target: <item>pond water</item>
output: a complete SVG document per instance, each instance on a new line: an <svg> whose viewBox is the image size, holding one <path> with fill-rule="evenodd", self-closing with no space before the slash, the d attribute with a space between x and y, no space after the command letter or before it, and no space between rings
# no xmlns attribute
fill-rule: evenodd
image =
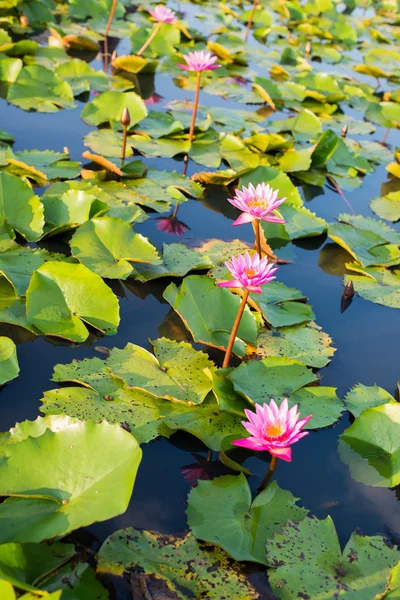
<svg viewBox="0 0 400 600"><path fill-rule="evenodd" d="M356 295L348 309L341 313L342 278L339 272L332 274L326 264L341 264L340 249L324 235L290 244L277 250L278 256L291 261L279 268L279 280L302 291L313 307L317 323L330 335L337 350L329 366L322 370L322 384L336 388L341 399L354 384L378 385L395 395L399 375L400 335L400 311L369 302ZM276 478L282 488L289 490L317 517L333 516L342 546L357 526L366 534L391 533L394 539L400 535L399 490L371 487L355 481L338 454L338 437L352 422L346 411L339 422L330 428L312 432L295 449L292 463L280 462ZM157 338L169 329L167 320L173 311L161 297L167 281L161 280L148 284L132 282L109 283L120 299L121 321L116 336L101 338L92 335L85 344L69 344L42 337L23 337L10 327L1 327L0 332L16 340L21 373L19 377L0 390L1 429L6 430L16 422L35 418L39 413L40 399L44 391L56 387L50 380L54 365L88 357L102 356L94 349L97 345L122 348L128 341L149 348L149 340ZM129 526L168 533L183 532L186 528L186 501L191 485L183 476L182 468L194 462L193 453L207 456L207 448L188 434L178 433L168 439L160 438L143 446L143 456L129 510L119 517L90 527L87 532L101 542L115 530ZM77 102L76 109L47 114L23 111L0 100L0 128L15 136L14 150L33 149L50 149L59 151L68 146L72 160L82 160L83 138L91 129L79 118L84 102ZM203 201L190 200L179 208L179 218L190 227L185 237L232 239L239 238L253 243L252 227L232 228L232 214L226 201L227 192L222 187L210 186ZM329 222L349 209L342 197L327 186L318 189L303 185L299 190L308 208ZM382 195L381 188L389 179L387 172L382 165L371 175L366 177L362 186L345 195L357 215L374 216L369 207L369 199ZM161 110L170 99L192 99L192 93L176 87L167 75L155 75L154 90L165 99L152 109ZM177 239L156 229L155 213L150 219L134 228L160 247ZM244 464L256 475L249 480L254 493L267 465L260 458L250 458ZM143 158L144 163L153 167L181 172L184 163L180 160ZM250 108L236 102L225 100L218 96L201 93L200 104L233 108ZM129 40L120 40L117 49L119 54L129 54ZM400 136L392 130L387 144L394 148L400 141ZM187 19L193 21L194 11L186 4L180 3ZM371 139L381 141L385 130L378 127ZM188 171L189 176L203 168L190 161ZM330 71L333 66L320 63L318 69ZM96 69L102 66L99 57L91 63ZM250 66L262 74L260 64ZM253 37L249 43L262 47ZM281 112L272 118L283 118Z"/></svg>

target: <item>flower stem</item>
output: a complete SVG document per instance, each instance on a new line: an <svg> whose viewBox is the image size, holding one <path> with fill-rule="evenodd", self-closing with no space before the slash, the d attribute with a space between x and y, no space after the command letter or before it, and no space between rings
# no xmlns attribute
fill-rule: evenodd
<svg viewBox="0 0 400 600"><path fill-rule="evenodd" d="M127 126L123 126L123 139L122 146L121 159L120 164L121 168L123 167L126 155L127 135Z"/></svg>
<svg viewBox="0 0 400 600"><path fill-rule="evenodd" d="M248 290L245 290L242 299L231 333L224 359L222 368L227 368L229 365L232 353L232 351L236 336L240 323L247 301L249 294Z"/></svg>
<svg viewBox="0 0 400 600"><path fill-rule="evenodd" d="M104 46L104 69L107 74L108 68L108 37L109 33L114 17L117 4L117 0L113 0L108 20L105 31Z"/></svg>
<svg viewBox="0 0 400 600"><path fill-rule="evenodd" d="M160 30L162 23L158 22L153 31L150 35L148 39L145 43L140 49L137 53L137 56L141 56L143 53L151 43L156 36Z"/></svg>
<svg viewBox="0 0 400 600"><path fill-rule="evenodd" d="M256 247L256 250L260 258L262 258L261 241L260 223L259 219L256 219L255 224Z"/></svg>
<svg viewBox="0 0 400 600"><path fill-rule="evenodd" d="M381 143L384 144L386 144L387 140L390 130L390 128L387 128L385 131L383 138Z"/></svg>
<svg viewBox="0 0 400 600"><path fill-rule="evenodd" d="M252 10L248 21L246 30L244 38L244 41L247 42L248 38L253 22L255 14L256 9L259 2L259 0L254 0Z"/></svg>
<svg viewBox="0 0 400 600"><path fill-rule="evenodd" d="M196 75L196 87L194 103L193 108L192 117L189 134L189 142L191 143L193 139L195 126L196 118L198 107L201 79L201 72L197 72Z"/></svg>
<svg viewBox="0 0 400 600"><path fill-rule="evenodd" d="M267 486L276 468L278 460L276 456L272 456L272 459L267 473L262 481L259 486L258 489L259 492L263 491Z"/></svg>

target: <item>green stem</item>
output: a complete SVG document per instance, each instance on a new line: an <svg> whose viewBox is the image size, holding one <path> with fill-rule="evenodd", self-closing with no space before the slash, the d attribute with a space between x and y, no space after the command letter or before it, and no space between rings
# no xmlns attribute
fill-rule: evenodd
<svg viewBox="0 0 400 600"><path fill-rule="evenodd" d="M248 290L245 290L243 295L241 304L234 323L228 344L225 355L222 368L227 368L229 365L236 336L240 323L247 301L249 294Z"/></svg>
<svg viewBox="0 0 400 600"><path fill-rule="evenodd" d="M276 456L272 456L272 459L267 473L262 481L259 486L258 489L259 492L263 491L267 486L276 468L278 460Z"/></svg>
<svg viewBox="0 0 400 600"><path fill-rule="evenodd" d="M123 126L123 139L122 146L121 159L120 164L121 168L123 167L126 155L127 137L127 126Z"/></svg>
<svg viewBox="0 0 400 600"><path fill-rule="evenodd" d="M145 43L137 53L137 56L141 56L143 53L151 43L156 36L160 30L162 24L160 21L156 26L146 42Z"/></svg>

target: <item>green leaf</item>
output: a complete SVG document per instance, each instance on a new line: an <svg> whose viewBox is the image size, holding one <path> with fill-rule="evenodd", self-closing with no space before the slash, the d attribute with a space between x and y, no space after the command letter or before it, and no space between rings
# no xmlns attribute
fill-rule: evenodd
<svg viewBox="0 0 400 600"><path fill-rule="evenodd" d="M189 495L187 512L188 524L192 532L198 539L213 543L221 547L237 561L253 561L263 564L267 564L265 551L265 541L282 528L288 519L299 521L307 515L307 510L296 506L296 498L288 491L280 489L278 484L274 481L252 501L251 491L245 476L241 473L239 476L229 475L217 478L210 481L199 481L196 487L192 489Z"/></svg>
<svg viewBox="0 0 400 600"><path fill-rule="evenodd" d="M14 82L17 78L23 66L22 60L18 58L4 58L0 60L0 81L10 83Z"/></svg>
<svg viewBox="0 0 400 600"><path fill-rule="evenodd" d="M93 99L90 103L86 104L81 114L82 119L88 124L93 126L97 126L103 123L109 123L111 124L120 120L124 108L128 108L131 116L131 127L143 119L147 116L147 110L142 98L133 92L106 91Z"/></svg>
<svg viewBox="0 0 400 600"><path fill-rule="evenodd" d="M395 102L382 102L380 103L370 103L365 113L365 118L383 127L390 128L400 128L400 105Z"/></svg>
<svg viewBox="0 0 400 600"><path fill-rule="evenodd" d="M180 138L169 138L151 139L150 137L143 135L133 135L129 137L129 144L143 155L157 157L171 158L180 154L187 154L190 149L190 144L188 140Z"/></svg>
<svg viewBox="0 0 400 600"><path fill-rule="evenodd" d="M93 273L83 265L50 261L37 269L33 275L27 293L27 317L29 322L35 325L43 334L64 337L73 341L82 342L90 335L85 322L107 335L114 334L119 323L119 306L117 298L110 289L97 274Z"/></svg>
<svg viewBox="0 0 400 600"><path fill-rule="evenodd" d="M20 72L17 78L10 88L6 99L11 103L25 110L35 110L39 112L56 112L61 108L70 108L74 107L73 93L69 84L63 80L50 70L40 65L33 65L29 66L25 66Z"/></svg>
<svg viewBox="0 0 400 600"><path fill-rule="evenodd" d="M316 368L321 368L327 365L334 354L335 350L332 346L332 340L315 322L289 327L282 328L277 331L265 329L263 329L258 337L256 353L257 357L264 358L268 356L275 357L286 357L300 362L306 365Z"/></svg>
<svg viewBox="0 0 400 600"><path fill-rule="evenodd" d="M205 353L194 350L190 344L183 342L178 343L172 340L161 338L153 342L155 356L139 346L128 344L123 350L113 349L107 361L107 365L114 375L121 378L131 388L147 392L157 397L190 404L201 404L212 387L212 373L215 369L214 363L210 361Z"/></svg>
<svg viewBox="0 0 400 600"><path fill-rule="evenodd" d="M261 294L251 294L250 297L257 307L262 313L267 322L273 327L283 327L295 325L311 321L315 316L310 305L305 304L306 299L301 292L294 288L290 288L279 282L272 282L265 286Z"/></svg>
<svg viewBox="0 0 400 600"><path fill-rule="evenodd" d="M394 402L393 398L387 391L380 387L375 385L371 386L366 386L361 384L357 384L348 392L344 399L347 408L355 417L359 417L364 410L382 405L390 402Z"/></svg>
<svg viewBox="0 0 400 600"><path fill-rule="evenodd" d="M101 71L96 71L88 64L84 60L76 59L71 59L58 67L55 71L56 75L69 84L75 97L85 92L89 92L91 90L101 92L107 89L109 85L107 75Z"/></svg>
<svg viewBox="0 0 400 600"><path fill-rule="evenodd" d="M210 545L199 544L191 533L183 537L175 537L147 531L138 531L132 528L115 532L109 537L100 549L98 556L98 573L121 576L135 568L146 574L151 574L165 582L167 586L178 598L185 600L189 597L195 599L206 598L210 600L219 600L224 596L232 600L251 600L259 597L258 593L238 570L233 568L232 562L223 551Z"/></svg>
<svg viewBox="0 0 400 600"><path fill-rule="evenodd" d="M199 252L186 247L182 244L172 243L174 244L163 244L162 264L151 265L143 264L139 264L135 265L135 271L134 275L136 279L144 282L167 276L184 277L190 270L202 270L211 268L213 265L208 255L203 255Z"/></svg>
<svg viewBox="0 0 400 600"><path fill-rule="evenodd" d="M0 173L0 238L5 236L14 237L13 228L17 231L29 241L37 241L43 233L44 220L43 213L43 206L39 199L27 184L18 178L8 174Z"/></svg>
<svg viewBox="0 0 400 600"><path fill-rule="evenodd" d="M121 219L117 219L106 216L88 221L79 227L70 241L72 255L93 272L106 278L117 279L126 279L132 273L133 269L131 262L140 263L151 263L159 261L159 257L156 248L141 234L134 233L130 225Z"/></svg>
<svg viewBox="0 0 400 600"><path fill-rule="evenodd" d="M92 217L99 216L108 210L108 206L105 202L98 200L94 194L102 191L97 188L78 189L83 186L79 186L77 182L68 182L68 187L71 183L71 188L67 190L67 185L61 184L54 184L47 189L42 197L45 212L46 228L46 234L55 235L75 228L89 220Z"/></svg>
<svg viewBox="0 0 400 600"><path fill-rule="evenodd" d="M50 592L62 589L62 596L61 600L85 600L89 598L93 600L109 600L109 593L96 578L95 571L86 563L80 562L76 564L69 564L57 571L50 579L46 580L44 588Z"/></svg>
<svg viewBox="0 0 400 600"><path fill-rule="evenodd" d="M400 404L396 402L390 402L363 411L349 428L344 431L340 439L339 450L342 460L349 465L352 477L357 481L376 487L396 487L400 482L400 440L398 435L400 420Z"/></svg>
<svg viewBox="0 0 400 600"><path fill-rule="evenodd" d="M322 219L303 206L293 205L286 201L284 204L279 207L279 211L286 222L285 224L279 224L261 221L262 227L267 240L285 240L287 241L312 236L320 235L326 232L328 228L328 224Z"/></svg>
<svg viewBox="0 0 400 600"><path fill-rule="evenodd" d="M144 132L151 136L153 139L157 139L161 137L171 135L183 131L183 125L169 113L163 113L154 111L150 111L148 115L140 124L140 126L135 130L140 133Z"/></svg>
<svg viewBox="0 0 400 600"><path fill-rule="evenodd" d="M39 544L30 543L24 544L12 543L0 544L0 579L8 581L19 589L26 591L33 591L39 589L33 585L36 581L41 579L52 571L60 568L75 555L75 549L73 544L56 543L50 544L45 543Z"/></svg>
<svg viewBox="0 0 400 600"><path fill-rule="evenodd" d="M400 263L400 251L398 245L394 243L390 244L378 234L371 230L361 229L347 223L334 223L329 226L328 233L329 237L345 249L359 262L365 267L372 266L392 266Z"/></svg>
<svg viewBox="0 0 400 600"><path fill-rule="evenodd" d="M307 141L312 139L316 139L322 132L322 126L321 122L315 114L311 110L307 109L303 109L296 118L295 116L291 129L291 130L295 139L301 141Z"/></svg>
<svg viewBox="0 0 400 600"><path fill-rule="evenodd" d="M19 367L15 343L9 337L0 336L0 386L17 377L19 373Z"/></svg>
<svg viewBox="0 0 400 600"><path fill-rule="evenodd" d="M4 459L0 461L0 494L9 498L0 505L0 543L19 542L37 542L57 536L64 536L69 532L97 521L106 520L125 512L129 502L136 474L141 458L141 451L135 439L120 427L106 423L98 424L68 420L64 416L42 419L40 424L27 422L21 426L19 437L10 440L4 449Z"/></svg>
<svg viewBox="0 0 400 600"><path fill-rule="evenodd" d="M289 172L306 171L310 168L311 162L311 154L310 149L306 148L306 149L297 150L293 148L290 148L283 154L279 160L279 167L285 172Z"/></svg>
<svg viewBox="0 0 400 600"><path fill-rule="evenodd" d="M182 319L192 334L195 341L222 349L226 348L234 321L240 305L240 298L226 289L216 286L213 280L206 276L190 275L184 279L179 290L173 282L167 287L163 295ZM239 356L243 356L245 352L245 341L254 345L257 338L257 326L256 321L247 306L241 320L233 351Z"/></svg>
<svg viewBox="0 0 400 600"><path fill-rule="evenodd" d="M400 308L400 270L392 270L381 268L372 268L364 269L359 265L355 267L352 265L346 264L347 268L357 273L355 274L346 275L344 279L345 284L351 279L355 289L360 296L365 299L375 303L394 308Z"/></svg>
<svg viewBox="0 0 400 600"><path fill-rule="evenodd" d="M27 177L32 177L32 168L37 170L49 179L66 179L80 176L80 162L71 162L67 153L56 152L49 150L39 151L41 150L25 150L21 152L15 152L14 156L18 161L18 165L14 166L15 162L6 169L13 171L18 168L22 171L25 167ZM20 173L14 173L18 175Z"/></svg>
<svg viewBox="0 0 400 600"><path fill-rule="evenodd" d="M370 205L371 210L378 216L389 221L394 222L400 220L400 191L395 191L389 193L384 196L378 197L371 200Z"/></svg>
<svg viewBox="0 0 400 600"><path fill-rule="evenodd" d="M338 142L338 137L332 130L328 129L321 136L312 154L312 166L317 167L325 165L327 161L333 155L337 148Z"/></svg>
<svg viewBox="0 0 400 600"><path fill-rule="evenodd" d="M273 590L281 600L292 600L297 596L314 600L324 597L333 599L339 593L350 600L364 600L371 598L384 589L391 569L398 560L397 550L388 546L381 536L370 537L354 532L351 536L342 553L335 527L331 518L320 521L314 518L305 518L299 523L290 521L285 528L266 542L267 559L274 568L269 571L269 580Z"/></svg>

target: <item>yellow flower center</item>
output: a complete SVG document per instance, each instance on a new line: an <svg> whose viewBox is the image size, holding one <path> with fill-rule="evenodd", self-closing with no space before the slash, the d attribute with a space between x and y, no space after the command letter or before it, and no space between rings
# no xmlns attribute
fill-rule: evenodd
<svg viewBox="0 0 400 600"><path fill-rule="evenodd" d="M244 272L247 277L252 278L257 274L255 270L253 269L246 269Z"/></svg>
<svg viewBox="0 0 400 600"><path fill-rule="evenodd" d="M265 431L266 436L271 437L277 437L281 435L284 431L284 429L283 425L279 424L274 424L266 426Z"/></svg>
<svg viewBox="0 0 400 600"><path fill-rule="evenodd" d="M248 207L251 208L260 208L264 210L268 208L269 207L269 203L265 198L261 197L257 197L250 199L247 203Z"/></svg>

